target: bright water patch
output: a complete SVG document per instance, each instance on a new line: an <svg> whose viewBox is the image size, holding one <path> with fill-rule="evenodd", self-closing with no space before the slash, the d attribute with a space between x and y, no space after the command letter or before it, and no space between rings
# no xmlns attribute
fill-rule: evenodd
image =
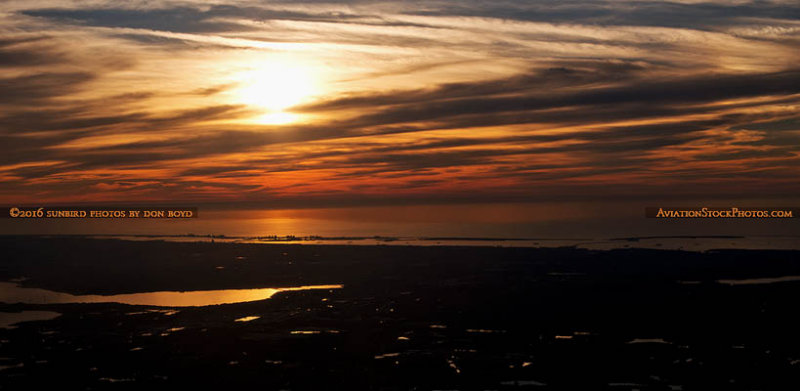
<svg viewBox="0 0 800 391"><path fill-rule="evenodd" d="M216 305L265 300L280 292L319 289L340 289L343 285L319 285L277 288L241 289L190 291L166 291L111 295L75 295L36 288L29 288L21 287L14 283L0 282L0 302L10 303L46 304L81 303L119 303L133 305L160 306L165 307L183 307Z"/></svg>

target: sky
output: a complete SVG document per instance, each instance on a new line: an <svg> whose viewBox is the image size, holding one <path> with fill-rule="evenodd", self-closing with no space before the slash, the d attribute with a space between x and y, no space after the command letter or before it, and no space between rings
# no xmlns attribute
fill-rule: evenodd
<svg viewBox="0 0 800 391"><path fill-rule="evenodd" d="M716 200L800 195L800 3L793 1L386 1L72 1L0 0L0 203L195 202L304 206L513 201L614 200L660 198Z"/></svg>

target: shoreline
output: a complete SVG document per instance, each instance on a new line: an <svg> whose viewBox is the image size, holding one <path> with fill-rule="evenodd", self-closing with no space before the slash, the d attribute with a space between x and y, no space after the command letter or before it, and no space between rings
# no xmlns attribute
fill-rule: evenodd
<svg viewBox="0 0 800 391"><path fill-rule="evenodd" d="M24 235L2 234L0 238L56 238L137 241L157 241L191 243L221 243L282 245L289 244L306 245L383 246L458 247L494 247L549 248L570 247L597 250L632 249L658 249L702 252L720 250L800 250L800 235L702 235L654 236L598 238L499 238L477 237L427 237L365 236L349 236L329 237L312 235L308 236L296 236L292 235L244 236L217 234L198 235L188 234L159 235L155 234L54 234Z"/></svg>

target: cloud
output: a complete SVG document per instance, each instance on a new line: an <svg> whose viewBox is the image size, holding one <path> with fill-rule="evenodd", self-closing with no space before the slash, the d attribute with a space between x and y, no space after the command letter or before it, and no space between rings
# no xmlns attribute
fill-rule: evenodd
<svg viewBox="0 0 800 391"><path fill-rule="evenodd" d="M579 106L628 104L633 103L658 105L707 103L725 99L734 99L758 96L789 95L800 93L800 71L791 70L781 72L762 74L720 75L714 74L654 81L640 80L626 85L562 91L558 88L572 87L571 83L540 83L542 79L553 81L547 74L536 74L499 81L469 85L446 86L430 91L393 92L385 94L331 101L303 108L310 111L324 109L360 109L377 106L391 106L371 116L363 116L361 120L385 124L410 121L422 121L452 116L539 110ZM505 84L514 86L507 89L501 87ZM515 96L507 96L515 92L521 93Z"/></svg>
<svg viewBox="0 0 800 391"><path fill-rule="evenodd" d="M42 42L46 41L46 37L28 37L24 38L18 38L0 39L0 68L27 67L36 67L44 65L51 65L66 62L68 58L66 54L60 51L56 46Z"/></svg>
<svg viewBox="0 0 800 391"><path fill-rule="evenodd" d="M649 26L708 29L739 24L744 20L766 19L785 20L800 20L800 7L790 2L777 2L761 1L728 3L722 2L611 1L577 1L548 0L535 2L521 1L410 1L399 7L371 1L348 1L342 6L334 7L328 2L306 1L278 2L266 6L260 3L219 4L200 8L189 6L153 8L95 8L87 9L53 8L25 10L22 14L94 26L140 28L176 32L219 32L238 31L250 29L234 20L250 20L255 21L284 20L341 23L353 22L372 23L383 15L395 13L435 17L464 17L487 18L532 22L567 23L602 25ZM409 24L385 21L381 25L400 26ZM358 6L362 14L356 13L347 4Z"/></svg>
<svg viewBox="0 0 800 391"><path fill-rule="evenodd" d="M51 73L39 73L14 77L6 77L0 78L0 89L4 90L0 98L0 104L26 105L40 103L43 101L73 93L96 77L93 73L86 72Z"/></svg>
<svg viewBox="0 0 800 391"><path fill-rule="evenodd" d="M67 23L75 23L93 26L131 28L173 32L202 33L241 31L251 31L255 28L242 23L237 23L237 20L257 21L284 20L341 23L362 19L363 16L328 11L316 12L300 11L285 9L275 9L253 6L213 5L204 10L191 7L160 8L154 9L110 9L106 8L88 9L41 9L21 11L25 15L52 19ZM387 25L409 25L399 23Z"/></svg>
<svg viewBox="0 0 800 391"><path fill-rule="evenodd" d="M221 128L198 135L179 135L158 141L143 141L90 148L58 149L39 157L67 161L71 170L123 167L155 167L177 161L200 159L215 162L233 154L271 155L263 149L272 145L301 145L305 143L336 142L348 145L345 149L319 147L302 152L246 160L237 164L190 167L180 171L180 176L213 178L219 180L263 177L279 173L325 171L334 173L318 183L341 180L346 182L365 177L379 179L377 183L354 188L379 188L381 180L392 180L416 189L445 184L448 176L438 172L439 179L417 179L418 175L431 176L430 170L481 167L495 179L504 178L522 183L529 181L556 181L602 175L648 172L646 168L664 159L647 154L667 148L686 147L698 142L721 143L707 131L762 123L761 117L715 115L706 120L679 120L686 113L712 114L720 110L714 103L721 100L794 92L795 71L777 73L678 79L669 83L623 78L623 86L596 87L589 93L567 81L563 86L568 93L553 99L522 97L523 105L508 105L509 99L498 87L515 80L516 93L527 92L519 80L535 80L535 76L527 75L499 81L444 86L427 90L403 92L395 91L378 99L385 110L356 117L350 120L274 129L270 131L225 129ZM531 116L523 123L540 124L546 120L553 124L567 125L584 130L553 132L534 131L497 137L481 136L479 130L470 137L423 138L403 144L375 142L386 136L428 132L439 128L411 127L378 132L365 130L381 125L435 120L454 129L506 125L508 112L520 112ZM157 118L144 114L119 118L94 118L89 122L62 121L45 129L76 129L117 123L129 128L157 131L212 118L237 118L239 107L220 106L175 113ZM696 161L732 161L738 159L758 159L791 158L797 148L774 149L759 151L698 152L690 158ZM473 100L493 91L503 104L473 103L460 110L431 109L433 101L457 105L463 100ZM658 116L677 117L644 125L610 126L604 121L647 117ZM369 101L358 98L320 105L326 109L354 109ZM22 177L41 178L45 172L57 173L62 167L15 172ZM486 174L461 175L457 181L480 183ZM484 121L459 121L463 113L483 116ZM550 117L534 114L539 110L567 110ZM238 189L242 182L230 181L216 185ZM669 108L675 104L699 106L698 110ZM523 164L538 158L561 163ZM632 111L628 103L635 102L642 112ZM415 114L408 107L421 108L423 116ZM56 145L64 139L51 141L48 145ZM407 108L397 115L397 107ZM744 145L760 142L752 139ZM796 134L788 137L796 142ZM573 156L566 160L558 156Z"/></svg>
<svg viewBox="0 0 800 391"><path fill-rule="evenodd" d="M147 9L143 10L129 9L43 9L22 11L23 15L53 19L61 22L82 24L91 26L136 28L176 32L216 32L243 29L243 27L233 23L212 21L213 17L223 16L216 12L206 12L193 8L180 7L168 9Z"/></svg>
<svg viewBox="0 0 800 391"><path fill-rule="evenodd" d="M121 5L117 3L65 4L14 3L3 20L11 26L0 34L0 198L42 196L57 200L82 199L89 187L102 200L161 199L168 196L211 200L272 201L288 205L373 202L441 202L445 200L517 200L557 198L578 194L593 197L699 194L720 197L733 191L756 195L766 182L774 195L798 189L792 181L800 164L800 75L796 28L800 7L790 2L765 2L551 1L345 2L301 2ZM272 61L310 69L322 88L300 106L286 108L303 120L283 125L258 124L253 119L268 112L237 97L245 75Z"/></svg>
<svg viewBox="0 0 800 391"><path fill-rule="evenodd" d="M689 3L657 1L577 1L545 0L536 2L512 1L481 2L477 1L457 2L440 2L436 5L407 11L412 14L430 16L462 16L505 19L510 20L607 25L652 26L708 29L720 26L736 25L743 20L762 19L800 19L800 7L795 4L764 1L738 2L733 4L718 2L693 2Z"/></svg>

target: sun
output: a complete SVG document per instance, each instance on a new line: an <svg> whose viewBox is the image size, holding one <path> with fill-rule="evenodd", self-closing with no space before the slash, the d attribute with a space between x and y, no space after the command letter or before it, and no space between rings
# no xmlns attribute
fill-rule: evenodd
<svg viewBox="0 0 800 391"><path fill-rule="evenodd" d="M241 87L236 93L238 100L247 105L264 111L263 115L259 117L258 122L269 124L281 124L295 122L300 116L287 110L305 101L317 92L317 87L311 70L302 64L283 61L266 61L241 74L239 82Z"/></svg>

